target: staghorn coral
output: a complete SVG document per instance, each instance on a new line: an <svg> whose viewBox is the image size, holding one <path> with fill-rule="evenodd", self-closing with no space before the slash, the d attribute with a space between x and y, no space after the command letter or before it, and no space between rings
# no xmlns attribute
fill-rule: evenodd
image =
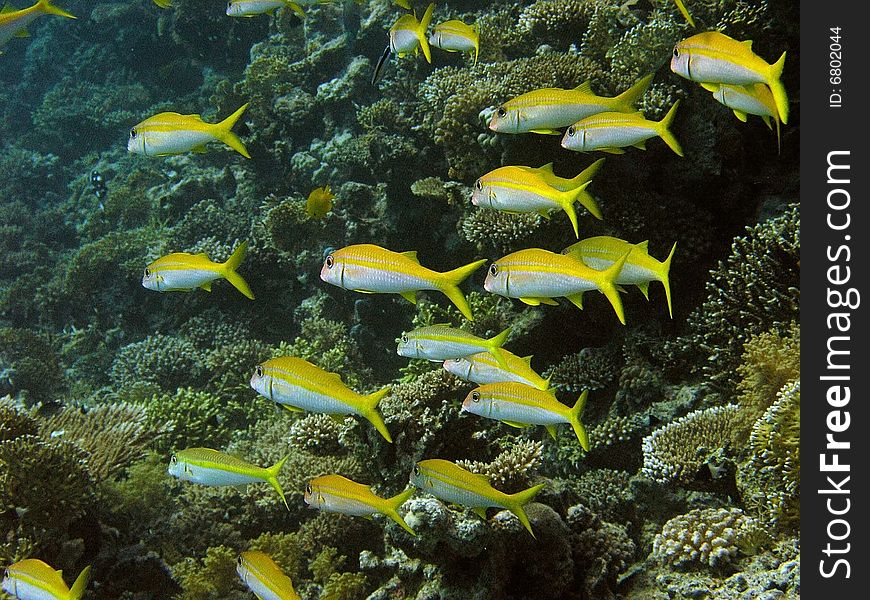
<svg viewBox="0 0 870 600"><path fill-rule="evenodd" d="M709 508L694 510L669 520L655 538L651 558L656 561L677 567L705 566L720 568L726 566L737 558L740 553L750 553L762 543L765 536L760 523L737 508Z"/></svg>
<svg viewBox="0 0 870 600"><path fill-rule="evenodd" d="M643 439L642 445L644 460L642 471L644 475L661 483L674 481L684 485L697 483L701 468L707 465L717 450L728 447L731 441L736 420L740 414L737 405L725 405L691 412L683 417L658 429Z"/></svg>
<svg viewBox="0 0 870 600"><path fill-rule="evenodd" d="M472 472L486 476L494 487L507 493L511 493L525 489L530 486L531 479L541 462L543 445L540 441L526 440L518 440L508 448L503 451L491 461L487 463L478 461L466 460L458 460L457 464Z"/></svg>
<svg viewBox="0 0 870 600"><path fill-rule="evenodd" d="M756 422L749 437L749 459L739 465L737 476L738 487L746 505L762 522L787 530L796 528L800 521L800 380L785 384L777 395L777 399Z"/></svg>
<svg viewBox="0 0 870 600"><path fill-rule="evenodd" d="M527 238L532 235L544 220L540 215L531 213L525 214L511 214L489 209L480 209L472 212L461 221L460 228L465 239L476 245L481 252L492 249L504 253L518 249Z"/></svg>

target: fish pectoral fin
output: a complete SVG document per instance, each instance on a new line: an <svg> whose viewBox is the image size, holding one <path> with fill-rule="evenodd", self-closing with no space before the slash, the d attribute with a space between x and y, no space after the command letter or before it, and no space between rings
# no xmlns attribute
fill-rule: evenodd
<svg viewBox="0 0 870 600"><path fill-rule="evenodd" d="M212 283L213 282L209 281L204 283L199 287L202 289L208 292L212 292Z"/></svg>
<svg viewBox="0 0 870 600"><path fill-rule="evenodd" d="M736 117L742 122L747 122L748 120L748 114L745 112L735 109L733 109L733 112Z"/></svg>
<svg viewBox="0 0 870 600"><path fill-rule="evenodd" d="M771 119L769 116L765 115L761 115L762 120L764 121L768 128L768 129L772 130L773 128L772 124Z"/></svg>
<svg viewBox="0 0 870 600"><path fill-rule="evenodd" d="M474 510L472 511L484 520L488 519L487 518L486 513L486 508L482 507L475 507L471 509Z"/></svg>
<svg viewBox="0 0 870 600"><path fill-rule="evenodd" d="M407 291L409 292L404 292L400 293L401 296L412 303L412 304L416 305L417 301L416 296L416 292L414 291Z"/></svg>
<svg viewBox="0 0 870 600"><path fill-rule="evenodd" d="M557 436L558 434L556 426L552 424L544 426L550 435L554 440L557 440Z"/></svg>
<svg viewBox="0 0 870 600"><path fill-rule="evenodd" d="M636 285L640 290L646 299L649 300L649 282L640 282L642 283L637 283Z"/></svg>
<svg viewBox="0 0 870 600"><path fill-rule="evenodd" d="M529 131L537 134L548 135L561 135L560 131L553 129L534 129Z"/></svg>
<svg viewBox="0 0 870 600"><path fill-rule="evenodd" d="M330 414L329 417L331 419L336 423L342 425L344 424L346 417L346 415L338 414Z"/></svg>
<svg viewBox="0 0 870 600"><path fill-rule="evenodd" d="M701 82L700 84L702 88L710 92L714 93L718 91L721 84L715 83Z"/></svg>
<svg viewBox="0 0 870 600"><path fill-rule="evenodd" d="M624 154L625 150L621 148L618 148L615 147L611 148L598 148L600 151L612 154Z"/></svg>
<svg viewBox="0 0 870 600"><path fill-rule="evenodd" d="M373 521L374 519L374 515L370 514L365 514L367 515L359 515L366 519L370 521Z"/></svg>
<svg viewBox="0 0 870 600"><path fill-rule="evenodd" d="M419 264L419 260L417 255L417 251L406 251L399 254Z"/></svg>
<svg viewBox="0 0 870 600"><path fill-rule="evenodd" d="M288 411L293 413L304 412L302 408L286 404L275 402L276 406L280 408Z"/></svg>
<svg viewBox="0 0 870 600"><path fill-rule="evenodd" d="M542 210L537 213L538 214L542 217L547 220L551 220L551 215L549 211L547 210Z"/></svg>
<svg viewBox="0 0 870 600"><path fill-rule="evenodd" d="M521 423L514 421L510 421L504 420L503 423L510 426L515 428L522 429L529 427L530 427L530 425L525 423Z"/></svg>
<svg viewBox="0 0 870 600"><path fill-rule="evenodd" d="M361 293L369 294L373 294L376 293L368 290L358 289L353 290L353 291Z"/></svg>
<svg viewBox="0 0 870 600"><path fill-rule="evenodd" d="M621 292L622 293L628 293L628 292L623 286L619 285L616 286L617 291Z"/></svg>

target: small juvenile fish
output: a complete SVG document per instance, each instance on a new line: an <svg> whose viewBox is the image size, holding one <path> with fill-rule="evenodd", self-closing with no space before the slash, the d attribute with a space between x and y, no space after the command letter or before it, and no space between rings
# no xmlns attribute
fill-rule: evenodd
<svg viewBox="0 0 870 600"><path fill-rule="evenodd" d="M277 475L290 455L286 456L272 466L267 468L257 466L234 456L210 448L189 448L175 453L171 456L168 473L181 480L208 486L237 486L260 482L267 482L276 490L284 504L289 509L284 493L277 479Z"/></svg>
<svg viewBox="0 0 870 600"><path fill-rule="evenodd" d="M537 213L547 218L553 210L563 210L569 218L576 237L579 237L579 225L574 203L580 201L595 218L601 219L601 213L593 197L585 190L591 182L587 180L570 189L564 191L550 185L547 179L538 172L521 166L506 166L495 169L476 180L471 199L473 205L514 213Z"/></svg>
<svg viewBox="0 0 870 600"><path fill-rule="evenodd" d="M603 112L584 119L567 128L560 145L569 150L584 152L598 150L615 154L622 154L626 145L645 150L645 141L656 136L661 137L676 154L682 157L683 152L678 141L668 129L674 118L680 101L678 99L663 119L657 122L646 120L642 114L638 112L632 114L611 112Z"/></svg>
<svg viewBox="0 0 870 600"><path fill-rule="evenodd" d="M200 288L210 292L213 281L223 278L227 280L246 297L253 300L254 296L247 283L236 271L246 254L247 242L242 242L225 263L217 263L210 260L205 253L193 254L183 252L166 255L152 262L145 268L141 284L148 289L162 292L169 291L189 291Z"/></svg>
<svg viewBox="0 0 870 600"><path fill-rule="evenodd" d="M256 595L259 600L301 600L300 596L296 593L291 580L269 556L260 551L243 551L238 557L236 570L245 585Z"/></svg>
<svg viewBox="0 0 870 600"><path fill-rule="evenodd" d="M772 92L766 84L758 83L746 86L723 84L700 83L702 87L711 92L716 100L733 111L736 117L743 122L748 121L748 115L756 115L761 117L769 129L773 129L771 119L776 123L776 129L778 148L780 147L780 128L781 121Z"/></svg>
<svg viewBox="0 0 870 600"><path fill-rule="evenodd" d="M255 17L264 14L272 14L276 11L282 8L289 8L301 16L305 16L304 12L299 3L293 2L289 0L230 0L227 6L226 15L234 17Z"/></svg>
<svg viewBox="0 0 870 600"><path fill-rule="evenodd" d="M584 118L602 112L636 112L635 103L641 98L653 79L653 73L640 80L623 93L613 98L598 96L593 93L589 80L573 89L551 88L544 88L531 91L510 100L499 106L493 114L489 124L491 130L502 133L522 133L559 134L558 129L566 127Z"/></svg>
<svg viewBox="0 0 870 600"><path fill-rule="evenodd" d="M127 147L129 152L152 156L163 156L181 154L191 151L196 152L205 152L205 147L209 142L218 141L222 142L247 158L252 158L241 141L231 129L249 105L245 104L222 122L214 124L204 122L199 115L183 115L172 112L164 112L148 118L131 128Z"/></svg>
<svg viewBox="0 0 870 600"><path fill-rule="evenodd" d="M262 396L292 411L304 411L333 415L340 421L347 415L357 415L367 419L388 442L392 443L392 439L377 408L378 402L389 393L390 388L386 387L369 395L361 395L347 387L341 379L340 375L326 371L307 361L300 358L287 356L270 359L257 366L250 381L250 386Z"/></svg>
<svg viewBox="0 0 870 600"><path fill-rule="evenodd" d="M692 36L676 44L674 48L670 66L673 72L687 79L702 83L741 85L766 84L772 92L779 117L785 125L788 121L789 104L785 88L780 80L784 66L786 53L784 52L776 63L770 65L752 51L752 41L738 41L716 31L709 31Z"/></svg>
<svg viewBox="0 0 870 600"><path fill-rule="evenodd" d="M544 425L553 439L557 439L556 424L570 423L583 449L589 451L588 435L579 418L587 399L588 392L584 391L572 408L560 403L551 392L542 390L517 382L498 382L480 386L468 394L462 405L462 411L503 422L514 427L523 428L533 425Z"/></svg>
<svg viewBox="0 0 870 600"><path fill-rule="evenodd" d="M397 350L399 356L437 361L468 356L482 351L490 353L500 365L506 366L505 360L501 346L505 343L510 332L509 328L490 339L485 339L460 329L453 328L447 325L434 325L419 328L403 334L399 343Z"/></svg>
<svg viewBox="0 0 870 600"><path fill-rule="evenodd" d="M83 595L89 580L91 567L87 566L82 570L71 588L67 587L62 577L61 571L57 571L43 561L31 558L22 560L6 567L2 581L2 591L19 600L79 600Z"/></svg>
<svg viewBox="0 0 870 600"><path fill-rule="evenodd" d="M412 52L416 52L418 48L422 49L427 62L431 63L431 52L426 34L426 30L430 24L435 4L430 2L422 18L419 22L414 14L405 14L400 17L389 30L389 47L391 52L401 58Z"/></svg>
<svg viewBox="0 0 870 600"><path fill-rule="evenodd" d="M310 192L306 202L305 212L311 219L321 219L333 208L333 200L335 197L332 193L329 185L316 188Z"/></svg>
<svg viewBox="0 0 870 600"><path fill-rule="evenodd" d="M549 380L542 377L531 368L531 356L522 358L502 349L505 364L503 368L489 352L483 352L460 358L445 360L443 366L445 370L465 381L469 381L480 385L508 381L514 381L530 385L541 390L547 390L550 386Z"/></svg>
<svg viewBox="0 0 870 600"><path fill-rule="evenodd" d="M29 8L19 10L7 5L0 10L0 47L14 37L29 37L26 29L31 23L40 16L47 14L51 14L73 19L78 18L73 15L54 5L51 0L39 0Z"/></svg>
<svg viewBox="0 0 870 600"><path fill-rule="evenodd" d="M337 474L321 476L311 480L305 488L304 502L311 508L353 516L362 516L368 518L377 513L387 516L412 535L417 535L398 513L398 508L415 493L415 488L410 488L391 498L383 498L373 493L370 487L353 481Z"/></svg>
<svg viewBox="0 0 870 600"><path fill-rule="evenodd" d="M516 494L506 494L492 487L486 477L471 472L449 461L441 459L429 459L418 462L413 469L410 480L413 485L444 501L472 508L481 518L486 519L486 507L495 507L507 509L516 516L533 537L535 537L524 509L525 505L530 502L546 484L539 484Z"/></svg>
<svg viewBox="0 0 870 600"><path fill-rule="evenodd" d="M468 320L474 319L467 301L458 286L487 260L482 259L447 272L437 272L422 266L417 259L416 251L397 253L372 244L357 244L336 251L326 257L320 276L323 281L342 288L365 293L397 293L416 305L416 291L433 290L443 292Z"/></svg>
<svg viewBox="0 0 870 600"><path fill-rule="evenodd" d="M470 26L459 20L449 20L435 25L433 34L429 38L429 44L443 50L450 52L474 52L474 65L477 64L479 49L479 28L477 24Z"/></svg>
<svg viewBox="0 0 870 600"><path fill-rule="evenodd" d="M557 304L552 298L565 297L581 310L583 292L597 289L605 295L612 305L621 323L625 324L624 310L616 285L616 281L628 255L623 256L607 270L598 271L571 257L535 248L531 248L512 253L494 262L490 267L484 285L486 291L510 298L519 298L522 302L534 306L542 304Z"/></svg>
<svg viewBox="0 0 870 600"><path fill-rule="evenodd" d="M610 236L597 236L582 240L570 246L563 251L564 254L580 260L593 269L604 270L610 267L618 260L628 254L623 267L616 279L618 285L636 285L648 300L649 297L649 281L660 281L664 286L671 319L672 313L671 293L669 283L669 271L676 246L675 242L668 257L662 263L648 254L648 241L635 244Z"/></svg>

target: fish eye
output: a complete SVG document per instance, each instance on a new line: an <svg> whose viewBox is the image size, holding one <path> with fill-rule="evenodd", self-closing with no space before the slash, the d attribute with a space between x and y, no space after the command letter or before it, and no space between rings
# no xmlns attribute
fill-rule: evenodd
<svg viewBox="0 0 870 600"><path fill-rule="evenodd" d="M506 117L507 113L507 112L504 106L500 106L497 110L497 115L501 118L502 118Z"/></svg>
<svg viewBox="0 0 870 600"><path fill-rule="evenodd" d="M481 189L482 191L482 181L479 179L478 179L475 184L476 189L480 191Z"/></svg>
<svg viewBox="0 0 870 600"><path fill-rule="evenodd" d="M570 126L567 131L567 135L570 137L572 137L575 135L576 131L574 127L575 126Z"/></svg>
<svg viewBox="0 0 870 600"><path fill-rule="evenodd" d="M679 58L680 54L678 47L675 46L673 52L674 59L675 58Z"/></svg>
<svg viewBox="0 0 870 600"><path fill-rule="evenodd" d="M420 474L420 467L417 465L415 465L413 470L413 474L416 476L419 476Z"/></svg>
<svg viewBox="0 0 870 600"><path fill-rule="evenodd" d="M145 268L144 272L144 276L146 277L150 277L151 273L150 269L146 268Z"/></svg>
<svg viewBox="0 0 870 600"><path fill-rule="evenodd" d="M133 139L137 136L137 132L135 128L134 128L130 130L130 138Z"/></svg>
<svg viewBox="0 0 870 600"><path fill-rule="evenodd" d="M240 554L237 558L237 564L240 568L243 564L243 560L241 555Z"/></svg>
<svg viewBox="0 0 870 600"><path fill-rule="evenodd" d="M489 272L490 276L495 277L498 275L498 268L496 264L492 264L489 270Z"/></svg>
<svg viewBox="0 0 870 600"><path fill-rule="evenodd" d="M176 464L177 462L177 458L175 454L171 455L170 464Z"/></svg>
<svg viewBox="0 0 870 600"><path fill-rule="evenodd" d="M326 259L325 262L326 267L330 269L334 266L335 261L334 256L330 254Z"/></svg>
<svg viewBox="0 0 870 600"><path fill-rule="evenodd" d="M479 402L481 397L479 392L475 392L472 392L471 397L473 402Z"/></svg>
<svg viewBox="0 0 870 600"><path fill-rule="evenodd" d="M259 366L256 366L255 371L257 377L263 377L264 373L264 369L261 365L257 365Z"/></svg>
<svg viewBox="0 0 870 600"><path fill-rule="evenodd" d="M402 335L401 340L402 343L407 344L409 340L407 335Z"/></svg>
<svg viewBox="0 0 870 600"><path fill-rule="evenodd" d="M306 494L312 495L311 494L313 493L312 488L313 487L309 484L307 484L305 490Z"/></svg>

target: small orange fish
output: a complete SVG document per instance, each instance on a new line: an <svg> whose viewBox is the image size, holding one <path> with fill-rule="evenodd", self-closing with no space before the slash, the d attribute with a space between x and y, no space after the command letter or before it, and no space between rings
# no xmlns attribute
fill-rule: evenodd
<svg viewBox="0 0 870 600"><path fill-rule="evenodd" d="M308 216L313 219L322 219L333 207L333 199L336 197L331 193L330 186L327 185L313 189L307 198L305 211Z"/></svg>

